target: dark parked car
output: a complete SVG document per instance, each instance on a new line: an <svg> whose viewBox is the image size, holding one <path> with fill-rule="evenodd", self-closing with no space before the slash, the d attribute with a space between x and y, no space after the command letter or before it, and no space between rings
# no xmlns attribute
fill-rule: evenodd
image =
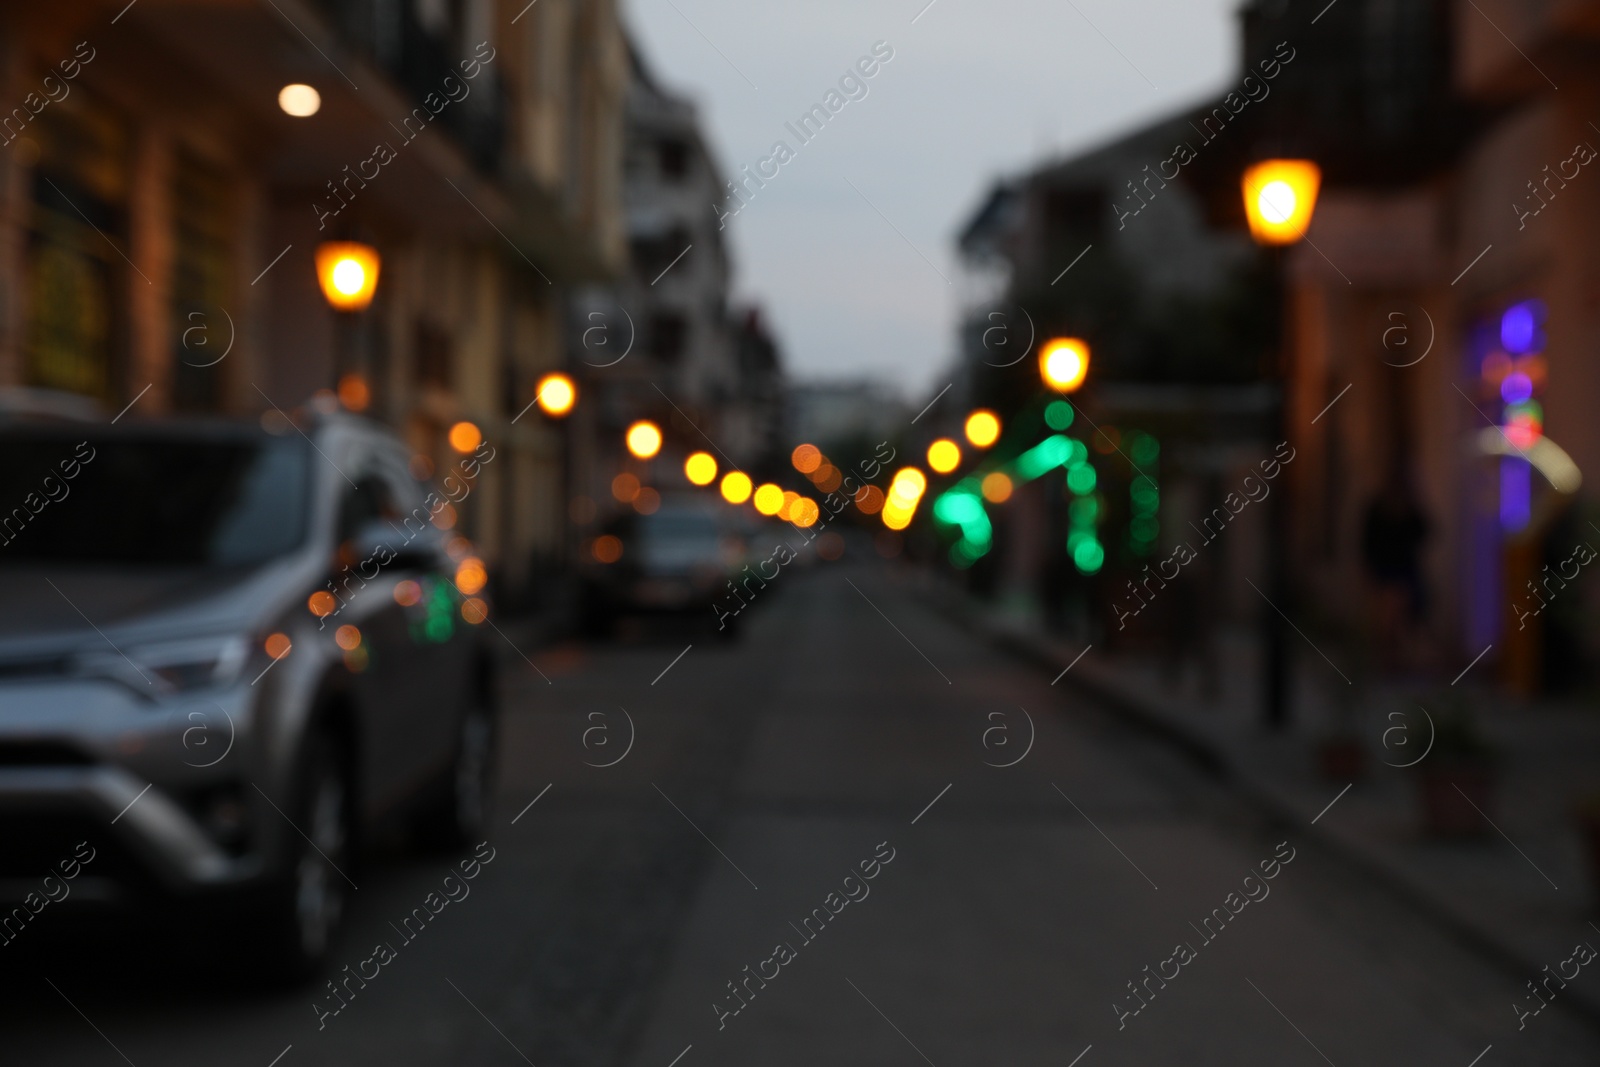
<svg viewBox="0 0 1600 1067"><path fill-rule="evenodd" d="M737 513L706 498L672 495L663 498L658 510L648 514L625 513L605 524L599 536L589 544L583 566L584 582L583 612L591 631L602 630L618 617L626 615L700 615L715 628L716 617L713 605L720 598L730 598L729 582L738 576L745 563L746 534ZM721 630L726 637L732 627Z"/></svg>
<svg viewBox="0 0 1600 1067"><path fill-rule="evenodd" d="M464 539L444 531L444 502L411 475L409 451L380 425L354 416L324 414L304 423L115 425L21 420L0 425L0 843L0 941L24 936L53 884L72 871L71 897L139 908L174 901L248 909L239 929L281 971L305 974L323 958L349 896L358 841L381 820L402 818L437 843L474 841L485 824L494 731L492 659L476 625L486 617L483 568Z"/></svg>

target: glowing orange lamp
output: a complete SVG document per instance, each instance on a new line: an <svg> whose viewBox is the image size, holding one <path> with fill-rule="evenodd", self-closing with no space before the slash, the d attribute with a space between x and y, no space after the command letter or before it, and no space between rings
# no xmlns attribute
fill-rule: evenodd
<svg viewBox="0 0 1600 1067"><path fill-rule="evenodd" d="M1253 165L1244 172L1242 190L1252 238L1262 245L1285 245L1294 243L1304 236L1311 222L1320 188L1321 172L1317 164L1307 160L1271 159Z"/></svg>
<svg viewBox="0 0 1600 1067"><path fill-rule="evenodd" d="M380 259L375 247L359 242L337 241L320 244L314 254L319 282L326 300L335 310L353 312L365 310L373 299L378 278Z"/></svg>

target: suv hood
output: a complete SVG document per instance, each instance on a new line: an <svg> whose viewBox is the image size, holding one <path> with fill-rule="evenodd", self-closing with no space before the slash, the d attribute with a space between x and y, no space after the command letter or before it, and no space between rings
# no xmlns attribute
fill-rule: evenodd
<svg viewBox="0 0 1600 1067"><path fill-rule="evenodd" d="M100 640L102 635L120 645L119 634L134 640L161 639L171 635L212 634L254 628L279 609L290 577L285 561L263 567L226 569L180 567L140 568L93 566L0 566L0 660L81 645L87 639Z"/></svg>

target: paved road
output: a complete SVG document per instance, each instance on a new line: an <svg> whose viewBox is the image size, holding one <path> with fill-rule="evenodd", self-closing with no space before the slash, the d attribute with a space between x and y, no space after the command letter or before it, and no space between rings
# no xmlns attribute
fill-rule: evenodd
<svg viewBox="0 0 1600 1067"><path fill-rule="evenodd" d="M57 934L0 964L0 1063L97 1065L302 1064L490 1065L933 1064L1436 1065L1502 1064L1590 1065L1600 1061L1600 1035L1554 1006L1517 1029L1520 980L1487 966L1283 827L1267 827L1179 757L1122 726L1036 670L1011 661L922 604L892 571L849 562L783 576L736 645L673 627L619 644L555 648L533 657L549 683L520 661L508 681L502 797L492 859L470 888L319 1030L313 990L262 992L231 962L227 930L199 935L205 966L132 925L92 939ZM443 879L448 861L383 850L361 875L355 916L337 957L354 965ZM1274 879L1244 881L1265 861Z"/></svg>

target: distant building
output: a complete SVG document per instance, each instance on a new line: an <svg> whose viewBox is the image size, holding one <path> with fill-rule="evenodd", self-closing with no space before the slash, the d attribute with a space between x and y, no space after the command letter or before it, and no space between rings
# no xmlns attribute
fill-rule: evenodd
<svg viewBox="0 0 1600 1067"><path fill-rule="evenodd" d="M708 451L724 471L731 466L755 470L765 459L777 421L770 417L782 388L776 347L753 312L736 314L728 307L733 266L714 204L722 198L723 176L702 132L695 105L663 88L636 48L630 48L622 188L630 265L617 282L584 290L572 304L571 359L590 401L574 420L579 441L575 474L576 517L585 531L614 511L637 504L614 496L613 479L626 471L656 493L688 487L682 465L690 452ZM629 456L624 445L627 427L641 418L655 422L665 434L661 454L644 462Z"/></svg>
<svg viewBox="0 0 1600 1067"><path fill-rule="evenodd" d="M902 399L883 382L864 378L795 383L790 387L787 404L789 428L796 440L814 443L826 450L843 442L855 442L867 439L875 442L896 437L913 414Z"/></svg>
<svg viewBox="0 0 1600 1067"><path fill-rule="evenodd" d="M769 476L786 473L787 457L793 445L785 404L787 394L780 347L770 332L757 306L734 311L731 327L737 371L735 391L730 410L724 420L730 449L736 454L752 457L753 466Z"/></svg>
<svg viewBox="0 0 1600 1067"><path fill-rule="evenodd" d="M1121 643L1167 641L1192 622L1194 604L1204 601L1219 621L1249 619L1257 609L1243 577L1260 577L1262 529L1253 515L1187 579L1194 597L1165 597L1158 612L1167 618L1128 630L1119 627L1113 607L1131 580L1193 534L1189 524L1204 517L1263 451L1275 395L1258 381L1277 332L1270 285L1248 236L1211 219L1205 193L1161 166L1185 140L1204 146L1202 109L1190 109L1067 159L1053 161L997 182L958 234L965 303L955 366L935 385L952 384L917 423L913 452L941 436L961 441L964 418L976 407L999 413L1007 434L977 462L996 467L1032 447L1050 432L1039 368L1040 351L1053 336L1079 337L1092 349L1089 380L1073 398L1070 433L1087 444L1098 476L1092 491L1071 492L1057 471L1018 487L1013 501L990 510L996 529L993 551L974 565L974 584L1115 647ZM1133 461L1127 441L1143 440L1158 458ZM1094 547L1075 558L1069 548L1086 535Z"/></svg>

